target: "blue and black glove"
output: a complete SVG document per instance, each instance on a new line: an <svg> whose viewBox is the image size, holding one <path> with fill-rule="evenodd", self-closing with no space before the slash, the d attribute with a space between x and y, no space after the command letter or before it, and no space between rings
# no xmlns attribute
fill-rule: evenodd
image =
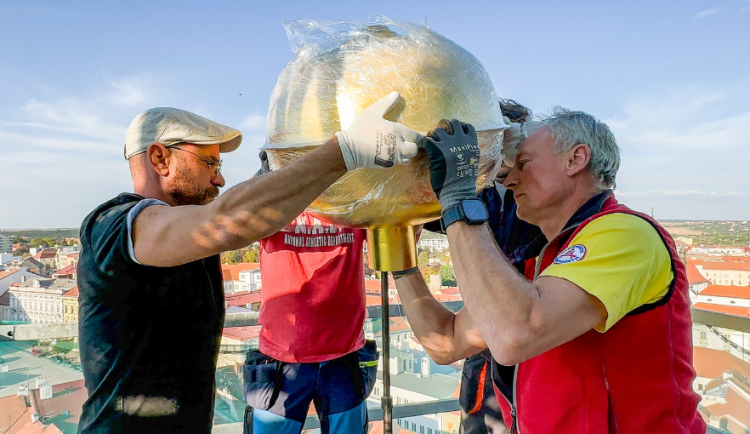
<svg viewBox="0 0 750 434"><path fill-rule="evenodd" d="M449 120L442 119L435 130L431 131L420 144L426 149L430 159L430 177L431 185L440 203L443 212L452 207L459 205L461 201L469 199L476 199L476 181L478 172L480 153L476 131L472 125L455 120Z"/></svg>

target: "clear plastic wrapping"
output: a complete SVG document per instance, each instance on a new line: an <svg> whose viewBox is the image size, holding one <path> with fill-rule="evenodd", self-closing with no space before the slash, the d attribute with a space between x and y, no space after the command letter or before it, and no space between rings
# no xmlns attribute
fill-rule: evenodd
<svg viewBox="0 0 750 434"><path fill-rule="evenodd" d="M363 109L395 90L402 94L402 101L386 117L426 135L443 118L456 118L474 125L478 132L481 151L478 190L491 183L500 165L504 124L495 91L489 76L476 58L458 45L422 25L393 21L378 15L372 22L362 23L296 21L285 25L291 44L297 55L281 73L271 98L268 115L266 148L272 170L280 168L329 140L338 131L346 129ZM440 207L430 187L427 156L421 151L410 165L388 170L357 170L349 172L321 195L308 209L325 220L351 227L399 226L422 223L440 217Z"/></svg>

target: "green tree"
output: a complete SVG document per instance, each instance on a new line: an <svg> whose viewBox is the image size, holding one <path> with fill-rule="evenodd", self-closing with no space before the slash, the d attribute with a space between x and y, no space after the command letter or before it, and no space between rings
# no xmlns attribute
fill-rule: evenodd
<svg viewBox="0 0 750 434"><path fill-rule="evenodd" d="M456 286L456 282L454 273L453 268L446 264L440 268L439 272L441 277L442 283L445 286Z"/></svg>
<svg viewBox="0 0 750 434"><path fill-rule="evenodd" d="M419 265L420 271L426 283L429 287L430 276L439 274L439 266L432 264Z"/></svg>
<svg viewBox="0 0 750 434"><path fill-rule="evenodd" d="M243 256L243 262L251 262L255 263L260 261L259 260L260 250L254 246L250 246L245 252Z"/></svg>
<svg viewBox="0 0 750 434"><path fill-rule="evenodd" d="M30 246L34 247L38 247L40 246L45 247L49 247L49 243L42 238L32 238L29 242Z"/></svg>
<svg viewBox="0 0 750 434"><path fill-rule="evenodd" d="M418 264L421 265L425 265L429 264L430 254L427 250L422 250L418 255Z"/></svg>
<svg viewBox="0 0 750 434"><path fill-rule="evenodd" d="M231 250L233 251L228 251L221 254L221 262L227 264L233 265L242 262L243 254L241 250Z"/></svg>
<svg viewBox="0 0 750 434"><path fill-rule="evenodd" d="M27 243L29 239L25 239L20 236L14 236L12 242L15 244L20 244Z"/></svg>

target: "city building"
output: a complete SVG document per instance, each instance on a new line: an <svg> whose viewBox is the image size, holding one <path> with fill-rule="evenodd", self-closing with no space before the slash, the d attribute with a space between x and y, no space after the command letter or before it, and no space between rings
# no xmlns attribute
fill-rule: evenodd
<svg viewBox="0 0 750 434"><path fill-rule="evenodd" d="M222 270L223 282L225 294L231 294L236 292L251 291L257 291L261 289L260 263L240 263L235 265L223 264L221 266Z"/></svg>
<svg viewBox="0 0 750 434"><path fill-rule="evenodd" d="M76 286L76 281L71 279L56 279L36 277L31 279L23 279L18 283L14 283L9 289L10 320L37 323L63 323L63 302L62 295Z"/></svg>
<svg viewBox="0 0 750 434"><path fill-rule="evenodd" d="M74 287L62 295L63 313L63 322L78 322L78 318L79 304L78 300L79 296L79 291L78 286L74 286Z"/></svg>
<svg viewBox="0 0 750 434"><path fill-rule="evenodd" d="M13 237L0 234L0 253L12 253L12 245Z"/></svg>

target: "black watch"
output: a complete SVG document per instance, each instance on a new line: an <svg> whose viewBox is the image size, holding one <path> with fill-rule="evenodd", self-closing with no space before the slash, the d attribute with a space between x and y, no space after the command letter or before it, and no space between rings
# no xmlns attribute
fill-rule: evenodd
<svg viewBox="0 0 750 434"><path fill-rule="evenodd" d="M488 219L488 212L484 202L478 199L468 199L460 202L459 205L451 207L443 212L442 219L440 220L442 229L444 231L452 224L458 221L462 221L469 225L479 225L485 223Z"/></svg>

